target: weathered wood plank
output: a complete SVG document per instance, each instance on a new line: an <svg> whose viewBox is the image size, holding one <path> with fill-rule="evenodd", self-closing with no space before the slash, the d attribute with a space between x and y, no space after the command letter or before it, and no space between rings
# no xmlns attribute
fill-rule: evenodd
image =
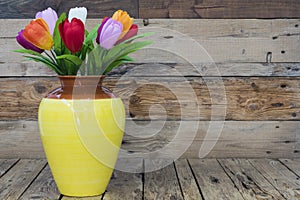
<svg viewBox="0 0 300 200"><path fill-rule="evenodd" d="M277 160L261 159L251 159L250 162L274 187L278 190L285 199L299 199L300 197L300 182L298 177L287 168L283 165Z"/></svg>
<svg viewBox="0 0 300 200"><path fill-rule="evenodd" d="M300 177L300 158L298 157L299 158L291 159L280 159L281 162L286 166L294 173L299 177Z"/></svg>
<svg viewBox="0 0 300 200"><path fill-rule="evenodd" d="M60 195L51 173L49 166L47 165L43 170L33 182L26 190L19 199L25 200L32 199L50 199L48 200L55 199L59 199Z"/></svg>
<svg viewBox="0 0 300 200"><path fill-rule="evenodd" d="M123 1L113 0L106 0L94 1L90 0L80 1L69 1L71 2L63 1L46 1L48 0L39 1L29 0L25 1L19 0L17 1L9 0L0 2L0 18L34 18L36 13L41 10L48 8L46 7L51 7L57 11L60 15L63 11L68 13L69 9L73 7L84 6L88 9L88 18L100 18L112 15L115 10L119 9L123 9L129 12L133 16L137 17L138 13L137 6L137 0L127 0Z"/></svg>
<svg viewBox="0 0 300 200"><path fill-rule="evenodd" d="M127 115L134 119L163 119L214 120L223 120L224 118L228 120L300 120L299 94L300 90L300 78L298 77L235 77L211 77L207 78L195 77L114 77L107 78L104 82L104 85L113 90L117 96L123 99L126 109ZM32 78L0 78L0 101L1 109L0 116L1 120L32 119L37 119L37 112L40 100L51 90L59 86L59 81L55 78L30 77ZM156 95L152 94L154 90Z"/></svg>
<svg viewBox="0 0 300 200"><path fill-rule="evenodd" d="M0 177L2 177L2 175L6 173L18 160L19 159L0 159Z"/></svg>
<svg viewBox="0 0 300 200"><path fill-rule="evenodd" d="M218 158L231 157L267 157L271 158L286 157L299 157L299 152L294 151L296 135L299 131L300 121L225 121L221 135L217 138L213 138L205 139L208 129L218 131L217 127L209 122L201 121L202 122L190 121L181 122L179 121L149 121L133 122L127 119L125 131L126 133L123 140L122 149L126 152L130 152L131 158L137 158L140 153L148 153L156 151L161 152L158 156L168 158L183 154L182 157L187 158L198 158L200 148L204 142L211 142L216 143L212 150L207 157L214 157ZM4 127L0 132L1 137L0 144L0 152L1 158L43 158L45 157L39 135L38 125L36 121L0 121L0 127ZM176 144L176 148L169 152L159 151L168 144ZM118 169L123 169L130 165L122 166L121 163ZM142 165L140 161L136 159L136 164ZM135 172L141 172L141 167L139 167ZM219 133L209 132L215 136ZM180 126L182 128L180 132L177 131ZM130 172L133 170L129 169L126 171ZM174 139L177 134L178 139ZM196 124L198 128L194 129Z"/></svg>
<svg viewBox="0 0 300 200"><path fill-rule="evenodd" d="M241 195L224 171L217 161L218 160L212 159L189 159L189 162L192 168L193 173L195 174L196 180L201 189L204 199L234 199L238 200L239 199L243 199Z"/></svg>
<svg viewBox="0 0 300 200"><path fill-rule="evenodd" d="M108 76L114 76L119 77L123 76L130 77L137 77L141 76L148 77L171 77L194 76L201 76L205 77L214 76L240 76L244 77L257 76L255 77L264 76L278 76L282 77L287 76L289 77L300 76L300 63L214 63L201 63L193 65L181 63L131 63L119 67L111 72ZM52 77L57 75L44 65L39 63L29 62L0 63L1 72L0 77L14 77L41 76L45 77L47 76Z"/></svg>
<svg viewBox="0 0 300 200"><path fill-rule="evenodd" d="M1 185L0 186L0 198L3 199L18 199L18 198L26 189L40 172L44 167L46 163L46 160L42 159L28 160L30 159L22 159L9 171L4 175L0 178Z"/></svg>
<svg viewBox="0 0 300 200"><path fill-rule="evenodd" d="M168 62L172 61L197 63L202 62L211 62L212 60L216 62L266 62L268 54L272 53L271 62L300 62L299 49L299 19L289 20L199 20L165 20L151 19L148 25L141 29L141 32L152 31L156 33L148 39L155 41L150 47L133 54L133 56L137 62ZM18 31L24 27L28 21L23 21L9 27L14 21L0 20L0 24L7 28L9 31L2 33L0 41L1 48L0 61L4 64L16 63L21 62L22 56L10 51L20 48L14 38ZM89 26L95 25L99 21L91 21Z"/></svg>
<svg viewBox="0 0 300 200"><path fill-rule="evenodd" d="M253 198L260 199L282 199L281 195L264 177L261 173L254 168L248 160L242 159L220 159L219 161L225 171L230 178L234 183L236 187L241 193L244 199L255 199Z"/></svg>
<svg viewBox="0 0 300 200"><path fill-rule="evenodd" d="M143 196L143 189L142 174L134 173L128 173L120 171L115 170L108 186L105 194L103 199L106 200L127 199L137 200L141 200Z"/></svg>
<svg viewBox="0 0 300 200"><path fill-rule="evenodd" d="M198 199L196 200L201 200L203 199L201 195L198 187L196 182L189 165L187 160L185 159L180 159L176 161L175 162L175 167L179 181L183 194L184 199L187 200L193 200Z"/></svg>
<svg viewBox="0 0 300 200"><path fill-rule="evenodd" d="M139 0L139 12L141 18L288 18L299 17L299 9L300 3L296 0L272 0L270 1L266 0L258 1L260 0L249 1L227 0L207 0L197 1L189 0L183 1L175 0L177 1L161 0L155 1L153 2L145 0Z"/></svg>
<svg viewBox="0 0 300 200"><path fill-rule="evenodd" d="M144 186L144 200L161 199L171 199L182 200L183 198L178 180L177 178L175 169L173 164L171 164L166 167L162 169L156 171L145 173ZM145 163L145 167L148 167L148 164L146 160ZM152 160L150 161L157 162L153 160Z"/></svg>

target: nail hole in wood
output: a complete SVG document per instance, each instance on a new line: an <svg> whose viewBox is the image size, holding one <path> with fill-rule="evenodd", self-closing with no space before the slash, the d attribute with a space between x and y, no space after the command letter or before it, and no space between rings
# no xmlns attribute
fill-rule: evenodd
<svg viewBox="0 0 300 200"><path fill-rule="evenodd" d="M288 86L285 84L281 84L280 87L282 88L286 88Z"/></svg>
<svg viewBox="0 0 300 200"><path fill-rule="evenodd" d="M281 54L285 54L285 51L283 50L282 49Z"/></svg>
<svg viewBox="0 0 300 200"><path fill-rule="evenodd" d="M290 114L293 116L291 117L296 117L298 115L295 113Z"/></svg>
<svg viewBox="0 0 300 200"><path fill-rule="evenodd" d="M278 36L273 36L272 39L274 40L278 39Z"/></svg>
<svg viewBox="0 0 300 200"><path fill-rule="evenodd" d="M144 26L148 26L149 24L149 19L143 19L143 24Z"/></svg>
<svg viewBox="0 0 300 200"><path fill-rule="evenodd" d="M279 126L274 127L277 129L281 127Z"/></svg>
<svg viewBox="0 0 300 200"><path fill-rule="evenodd" d="M297 24L295 24L295 27L298 28L300 26Z"/></svg>
<svg viewBox="0 0 300 200"><path fill-rule="evenodd" d="M294 150L294 153L299 153L299 150Z"/></svg>
<svg viewBox="0 0 300 200"><path fill-rule="evenodd" d="M271 151L266 151L267 154L271 154Z"/></svg>

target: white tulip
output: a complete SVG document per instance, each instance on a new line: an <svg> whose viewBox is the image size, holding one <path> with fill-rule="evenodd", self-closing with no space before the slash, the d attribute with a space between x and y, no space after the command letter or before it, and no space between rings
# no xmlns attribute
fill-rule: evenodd
<svg viewBox="0 0 300 200"><path fill-rule="evenodd" d="M71 8L69 11L68 19L70 23L72 19L75 18L80 19L85 25L87 14L87 9L84 7L74 7L76 8Z"/></svg>

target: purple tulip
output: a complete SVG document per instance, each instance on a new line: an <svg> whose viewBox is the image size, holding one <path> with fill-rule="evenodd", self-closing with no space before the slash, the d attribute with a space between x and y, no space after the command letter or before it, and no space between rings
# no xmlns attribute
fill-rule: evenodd
<svg viewBox="0 0 300 200"><path fill-rule="evenodd" d="M123 27L122 23L112 19L113 18L105 18L102 23L98 30L98 33L96 41L102 47L108 50L112 48L115 45L119 38L122 33Z"/></svg>
<svg viewBox="0 0 300 200"><path fill-rule="evenodd" d="M16 37L17 42L23 47L26 49L32 50L38 52L38 53L42 53L44 50L37 47L31 43L27 41L24 37L22 33L23 33L24 30L21 30Z"/></svg>
<svg viewBox="0 0 300 200"><path fill-rule="evenodd" d="M49 28L51 34L52 36L55 28L56 22L58 19L58 17L56 11L49 7L49 8L43 11L37 12L35 18L36 16L36 20L37 18L41 18L45 20Z"/></svg>

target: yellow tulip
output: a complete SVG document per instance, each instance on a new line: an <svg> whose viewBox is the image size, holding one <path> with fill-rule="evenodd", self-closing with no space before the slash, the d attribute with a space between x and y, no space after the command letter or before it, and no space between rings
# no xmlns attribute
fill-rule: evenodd
<svg viewBox="0 0 300 200"><path fill-rule="evenodd" d="M133 22L134 19L130 17L128 13L127 12L122 10L119 10L117 11L113 14L112 19L116 20L122 23L123 27L122 33L119 38L120 39L124 37L130 28L132 26Z"/></svg>
<svg viewBox="0 0 300 200"><path fill-rule="evenodd" d="M37 18L39 19L32 20L25 28L23 32L23 35L26 40L37 47L41 49L50 50L54 44L53 39L49 30L49 28L47 24L42 18Z"/></svg>

